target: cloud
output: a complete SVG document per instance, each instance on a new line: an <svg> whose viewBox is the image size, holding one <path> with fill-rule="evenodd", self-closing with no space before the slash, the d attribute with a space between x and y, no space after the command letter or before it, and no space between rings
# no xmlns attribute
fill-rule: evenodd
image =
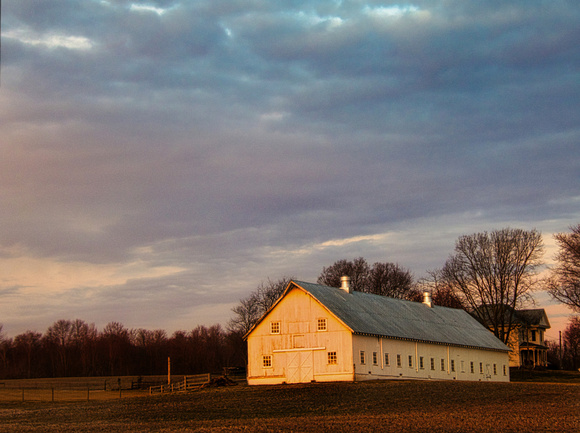
<svg viewBox="0 0 580 433"><path fill-rule="evenodd" d="M400 3L345 1L111 1L21 0L3 4L2 84L0 88L0 268L9 270L0 284L4 309L19 312L3 322L44 326L79 311L89 321L125 320L133 326L184 327L216 318L225 324L232 305L264 279L288 275L314 281L322 268L339 259L363 256L370 261L395 261L417 274L442 265L458 235L508 226L542 229L546 237L578 222L579 52L578 48L580 8L574 3L419 1ZM44 295L30 300L29 287ZM158 306L160 319L150 317Z"/></svg>

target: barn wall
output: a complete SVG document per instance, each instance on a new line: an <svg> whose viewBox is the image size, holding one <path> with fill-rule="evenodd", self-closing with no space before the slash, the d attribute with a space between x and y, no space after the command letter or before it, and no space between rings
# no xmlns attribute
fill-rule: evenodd
<svg viewBox="0 0 580 433"><path fill-rule="evenodd" d="M406 379L428 379L509 382L509 361L507 353L449 346L366 336L354 335L353 340L353 355L356 380L391 379L395 378ZM400 366L396 357L400 356ZM384 357L388 353L388 360Z"/></svg>
<svg viewBox="0 0 580 433"><path fill-rule="evenodd" d="M310 295L299 289L292 289L285 297L262 321L252 332L248 338L248 384L269 384L320 381L353 381L352 336L349 329L336 319ZM326 319L326 330L318 331L318 319ZM273 334L271 327L272 322L279 322L279 334ZM336 363L329 363L329 352L336 352ZM271 366L264 366L264 356L271 356Z"/></svg>

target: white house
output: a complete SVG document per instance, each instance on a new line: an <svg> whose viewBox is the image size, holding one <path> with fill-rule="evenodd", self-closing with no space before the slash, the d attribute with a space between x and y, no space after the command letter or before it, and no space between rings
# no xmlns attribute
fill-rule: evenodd
<svg viewBox="0 0 580 433"><path fill-rule="evenodd" d="M248 365L247 376L249 385L261 384L299 383L317 381L353 381L379 379L425 379L509 382L509 348L465 311L432 305L430 297L427 293L423 303L402 300L352 291L348 277L343 277L343 288L335 288L299 281L291 281L282 295L245 336L248 346Z"/></svg>

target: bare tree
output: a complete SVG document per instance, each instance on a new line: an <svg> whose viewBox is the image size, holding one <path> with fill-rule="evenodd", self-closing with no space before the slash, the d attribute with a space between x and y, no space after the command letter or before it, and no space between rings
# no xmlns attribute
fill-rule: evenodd
<svg viewBox="0 0 580 433"><path fill-rule="evenodd" d="M351 279L351 289L357 291L365 291L369 274L370 268L367 262L363 257L353 259L353 261L341 260L337 261L332 265L328 267L324 267L320 275L317 280L318 284L334 287L341 287L341 276L349 276Z"/></svg>
<svg viewBox="0 0 580 433"><path fill-rule="evenodd" d="M352 261L342 260L337 261L332 265L324 268L317 281L318 283L332 287L340 287L342 275L351 277L351 290L403 299L410 299L415 295L413 277L410 271L394 263L387 262L383 263L379 262L375 263L370 267L364 258L360 257Z"/></svg>
<svg viewBox="0 0 580 433"><path fill-rule="evenodd" d="M566 355L570 362L570 366L574 371L580 364L580 317L572 317L569 323L564 332L564 339L566 347Z"/></svg>
<svg viewBox="0 0 580 433"><path fill-rule="evenodd" d="M554 237L560 249L555 257L557 264L552 272L552 277L548 283L548 290L552 297L570 307L573 311L580 312L580 224L570 227L571 233L557 233Z"/></svg>
<svg viewBox="0 0 580 433"><path fill-rule="evenodd" d="M367 284L363 291L379 295L402 299L407 299L408 294L412 291L414 286L413 277L410 271L401 267L397 264L385 262L386 263L375 263L369 271L367 279Z"/></svg>
<svg viewBox="0 0 580 433"><path fill-rule="evenodd" d="M261 317L275 302L281 295L293 277L285 276L278 280L274 281L269 279L265 282L260 283L257 289L244 299L240 300L240 304L232 309L234 315L228 324L228 330L244 336Z"/></svg>
<svg viewBox="0 0 580 433"><path fill-rule="evenodd" d="M418 284L418 291L422 298L422 293L427 291L431 293L433 304L441 306L459 309L466 309L464 304L461 299L443 277L441 270L429 270L427 273L427 277L421 279Z"/></svg>
<svg viewBox="0 0 580 433"><path fill-rule="evenodd" d="M456 241L455 254L450 257L445 264L441 275L460 297L467 307L473 310L473 314L501 340L507 344L512 329L513 313L529 296L529 292L539 283L535 273L542 262L543 247L541 234L535 230L529 231L507 228L489 233L485 232L462 236Z"/></svg>

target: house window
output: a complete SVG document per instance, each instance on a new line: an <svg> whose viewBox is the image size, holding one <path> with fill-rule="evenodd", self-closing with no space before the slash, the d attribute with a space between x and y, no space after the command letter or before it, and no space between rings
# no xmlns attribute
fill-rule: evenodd
<svg viewBox="0 0 580 433"><path fill-rule="evenodd" d="M389 366L390 364L389 353L385 353L384 355L385 359L385 365Z"/></svg>
<svg viewBox="0 0 580 433"><path fill-rule="evenodd" d="M278 321L276 322L271 322L271 328L270 330L271 334L280 334L280 322Z"/></svg>
<svg viewBox="0 0 580 433"><path fill-rule="evenodd" d="M493 367L494 375L497 375L497 368L496 364L493 364Z"/></svg>
<svg viewBox="0 0 580 433"><path fill-rule="evenodd" d="M264 355L263 358L263 367L266 368L271 368L272 366L272 359L271 355Z"/></svg>
<svg viewBox="0 0 580 433"><path fill-rule="evenodd" d="M424 369L424 359L425 358L421 357L419 358L420 368L420 369Z"/></svg>
<svg viewBox="0 0 580 433"><path fill-rule="evenodd" d="M470 371L473 375L474 371L474 362L470 362Z"/></svg>
<svg viewBox="0 0 580 433"><path fill-rule="evenodd" d="M413 366L413 357L414 356L410 355L408 357L408 365L411 369Z"/></svg>
<svg viewBox="0 0 580 433"><path fill-rule="evenodd" d="M464 373L465 371L464 365L464 361L462 359L461 362L461 372Z"/></svg>
<svg viewBox="0 0 580 433"><path fill-rule="evenodd" d="M536 332L537 331L533 330L531 332L531 340L532 342L536 341Z"/></svg>
<svg viewBox="0 0 580 433"><path fill-rule="evenodd" d="M430 364L431 370L433 370L434 372L435 368L435 362L434 358L431 358L430 360Z"/></svg>
<svg viewBox="0 0 580 433"><path fill-rule="evenodd" d="M361 350L360 353L360 362L361 364L365 364L365 352Z"/></svg>
<svg viewBox="0 0 580 433"><path fill-rule="evenodd" d="M400 354L397 354L397 367L400 367L398 368L402 367L401 356Z"/></svg>
<svg viewBox="0 0 580 433"><path fill-rule="evenodd" d="M337 363L337 352L335 351L331 352L329 352L327 353L328 357L328 364L331 365L336 365Z"/></svg>
<svg viewBox="0 0 580 433"><path fill-rule="evenodd" d="M445 360L443 359L441 359L441 371L445 371Z"/></svg>
<svg viewBox="0 0 580 433"><path fill-rule="evenodd" d="M373 365L378 365L378 359L377 352L373 352Z"/></svg>
<svg viewBox="0 0 580 433"><path fill-rule="evenodd" d="M454 360L451 360L450 363L450 367L452 372L455 372L455 364Z"/></svg>
<svg viewBox="0 0 580 433"><path fill-rule="evenodd" d="M317 330L320 331L326 331L327 329L327 319L325 318L321 318L323 319L318 319L317 326Z"/></svg>
<svg viewBox="0 0 580 433"><path fill-rule="evenodd" d="M480 361L479 366L480 374L483 374L483 365Z"/></svg>

